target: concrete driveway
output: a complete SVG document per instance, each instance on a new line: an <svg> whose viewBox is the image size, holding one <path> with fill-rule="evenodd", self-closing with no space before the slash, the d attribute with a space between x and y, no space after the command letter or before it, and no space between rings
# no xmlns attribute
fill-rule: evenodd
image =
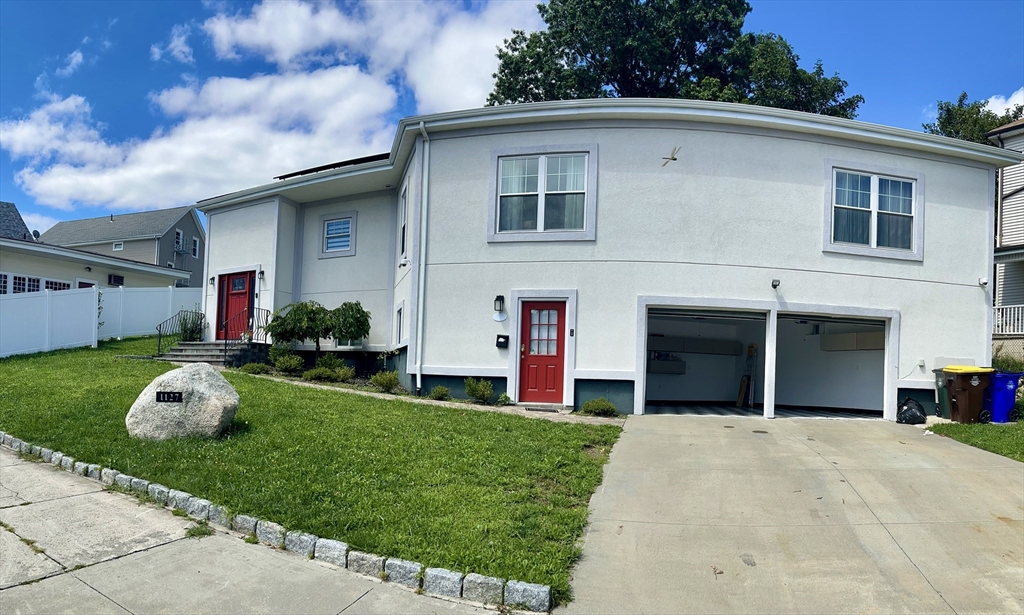
<svg viewBox="0 0 1024 615"><path fill-rule="evenodd" d="M883 421L660 416L630 417L607 465L602 486L592 499L590 521L583 553L572 582L575 598L563 611L577 613L1022 613L1024 604L1024 464L907 426Z"/></svg>

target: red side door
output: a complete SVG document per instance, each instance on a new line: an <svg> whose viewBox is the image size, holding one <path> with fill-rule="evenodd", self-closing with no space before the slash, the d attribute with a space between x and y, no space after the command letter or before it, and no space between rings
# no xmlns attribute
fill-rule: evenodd
<svg viewBox="0 0 1024 615"><path fill-rule="evenodd" d="M220 296L217 329L217 339L224 339L225 333L229 339L238 339L249 327L249 314L252 303L255 272L242 272L220 276ZM227 321L227 328L220 326Z"/></svg>
<svg viewBox="0 0 1024 615"><path fill-rule="evenodd" d="M563 389L565 346L565 302L524 302L522 306L521 321L522 322L519 379L519 401L541 403L563 403Z"/></svg>

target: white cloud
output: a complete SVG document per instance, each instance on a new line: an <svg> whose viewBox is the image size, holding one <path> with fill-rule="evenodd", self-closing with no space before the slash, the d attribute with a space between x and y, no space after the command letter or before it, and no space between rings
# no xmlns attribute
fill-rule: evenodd
<svg viewBox="0 0 1024 615"><path fill-rule="evenodd" d="M68 77L76 71L83 62L84 58L81 50L77 49L66 57L65 64L62 68L55 70L55 74L60 77Z"/></svg>
<svg viewBox="0 0 1024 615"><path fill-rule="evenodd" d="M22 217L26 225L32 231L37 231L41 234L45 232L55 225L59 220L50 216L34 213L22 213Z"/></svg>
<svg viewBox="0 0 1024 615"><path fill-rule="evenodd" d="M457 1L411 0L407 2L361 2L338 5L328 2L266 2L240 12L219 3L207 3L219 12L201 25L218 59L257 56L276 66L277 71L244 78L215 76L202 81L184 74L182 84L151 93L148 100L163 123L147 136L118 142L104 138L104 126L94 119L88 101L77 95L59 97L41 88L42 105L26 116L0 120L0 145L21 168L14 174L17 185L41 204L72 210L79 204L123 210L174 206L263 183L284 172L387 150L393 138L393 119L399 95L411 94L420 113L482 106L492 86L492 74L498 65L494 50L515 28L536 29L543 27L532 2L493 2L467 6ZM150 47L153 60L170 57L190 65L195 61L188 39L194 31L184 24L173 28L167 43Z"/></svg>
<svg viewBox="0 0 1024 615"><path fill-rule="evenodd" d="M176 60L182 63L191 65L194 64L193 49L188 45L187 40L191 33L191 29L188 25L178 24L173 27L167 45L163 47L156 44L151 45L150 50L150 56L152 61L158 61L167 53Z"/></svg>
<svg viewBox="0 0 1024 615"><path fill-rule="evenodd" d="M1024 104L1024 87L1022 87L1007 97L997 95L990 97L987 101L987 108L1000 116L1017 105Z"/></svg>

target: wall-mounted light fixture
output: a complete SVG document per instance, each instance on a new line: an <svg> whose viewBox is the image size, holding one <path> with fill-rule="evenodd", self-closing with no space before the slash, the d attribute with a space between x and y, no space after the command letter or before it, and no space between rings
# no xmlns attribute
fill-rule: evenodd
<svg viewBox="0 0 1024 615"><path fill-rule="evenodd" d="M86 266L84 271L91 272L92 270L91 266Z"/></svg>
<svg viewBox="0 0 1024 615"><path fill-rule="evenodd" d="M213 286L215 283L215 277L210 277L209 280L209 285Z"/></svg>
<svg viewBox="0 0 1024 615"><path fill-rule="evenodd" d="M399 263L399 268L405 267L410 265L411 261L407 258L402 258L400 262Z"/></svg>
<svg viewBox="0 0 1024 615"><path fill-rule="evenodd" d="M771 283L772 288L774 289L778 289L781 283L782 282L778 279L773 279Z"/></svg>
<svg viewBox="0 0 1024 615"><path fill-rule="evenodd" d="M494 313L492 317L495 322L502 322L507 319L507 315L505 312L505 297L502 295L497 295L494 300Z"/></svg>
<svg viewBox="0 0 1024 615"><path fill-rule="evenodd" d="M985 287L988 285L989 281L987 277L981 277L978 282L980 286Z"/></svg>
<svg viewBox="0 0 1024 615"><path fill-rule="evenodd" d="M261 281L265 280L264 279L264 271L262 270L260 270L257 275L257 278Z"/></svg>

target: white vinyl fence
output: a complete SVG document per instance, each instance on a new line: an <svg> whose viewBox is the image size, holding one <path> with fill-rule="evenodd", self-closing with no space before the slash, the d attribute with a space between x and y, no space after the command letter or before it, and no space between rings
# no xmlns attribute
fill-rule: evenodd
<svg viewBox="0 0 1024 615"><path fill-rule="evenodd" d="M81 346L95 346L98 340L156 333L156 326L182 309L195 309L201 300L202 288L111 288L99 289L93 288L0 295L0 357Z"/></svg>

